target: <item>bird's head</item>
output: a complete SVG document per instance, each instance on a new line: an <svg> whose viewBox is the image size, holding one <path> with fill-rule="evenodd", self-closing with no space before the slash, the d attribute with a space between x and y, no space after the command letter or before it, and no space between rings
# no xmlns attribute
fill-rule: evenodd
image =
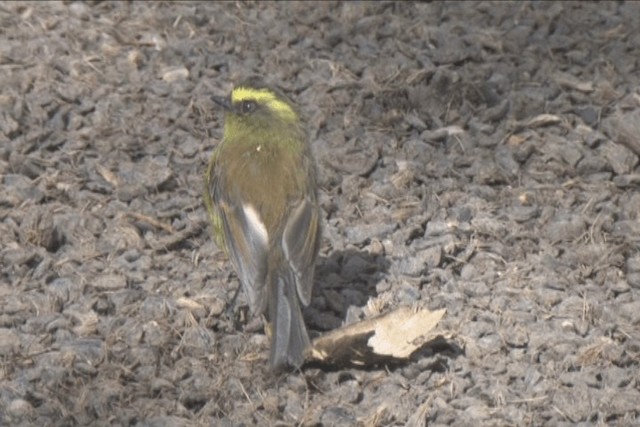
<svg viewBox="0 0 640 427"><path fill-rule="evenodd" d="M267 85L258 77L252 77L235 86L231 93L228 97L213 97L214 101L225 109L225 139L229 138L253 136L263 136L286 132L289 129L298 128L300 124L300 116L295 106L281 91Z"/></svg>

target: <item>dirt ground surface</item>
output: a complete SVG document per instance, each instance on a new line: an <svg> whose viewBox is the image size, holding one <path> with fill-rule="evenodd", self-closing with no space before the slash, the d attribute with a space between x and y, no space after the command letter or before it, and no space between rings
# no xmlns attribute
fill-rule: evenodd
<svg viewBox="0 0 640 427"><path fill-rule="evenodd" d="M372 426L639 425L640 411L640 2L554 3L524 1L509 3L338 3L2 2L0 15L0 426L138 425L143 426L239 426L243 425ZM222 114L210 97L229 93L234 82L256 73L281 86L305 112L319 166L325 229L312 303L304 314L312 335L404 305L448 310L438 328L449 337L440 346L420 350L406 363L362 369L311 366L287 375L273 375L267 368L268 346L260 319L247 314L245 295L229 305L240 283L211 237L201 196L203 171L221 135Z"/></svg>

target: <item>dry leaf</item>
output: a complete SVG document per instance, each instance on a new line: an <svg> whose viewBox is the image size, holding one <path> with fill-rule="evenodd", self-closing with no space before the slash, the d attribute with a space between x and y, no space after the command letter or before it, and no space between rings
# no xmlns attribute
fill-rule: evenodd
<svg viewBox="0 0 640 427"><path fill-rule="evenodd" d="M509 145L516 146L520 145L529 139L529 136L525 137L520 135L517 135L513 134L515 135L510 135L507 141L508 146Z"/></svg>
<svg viewBox="0 0 640 427"><path fill-rule="evenodd" d="M426 310L415 311L405 307L380 318L377 320L375 328L375 334L369 339L368 344L376 354L387 355L397 358L407 358L424 343L429 332L433 330L445 313L445 308L434 312Z"/></svg>
<svg viewBox="0 0 640 427"><path fill-rule="evenodd" d="M545 114L540 114L527 122L526 127L531 128L546 126L559 123L561 122L561 118L557 115Z"/></svg>
<svg viewBox="0 0 640 427"><path fill-rule="evenodd" d="M572 76L568 74L564 73L557 73L554 77L555 82L560 86L586 93L594 92L594 86L593 82L582 82L576 79Z"/></svg>
<svg viewBox="0 0 640 427"><path fill-rule="evenodd" d="M369 366L384 363L395 362L409 358L414 352L436 339L441 338L441 334L433 331L447 310L443 309L432 312L425 309L416 310L409 307L402 307L392 312L346 326L328 333L314 340L308 360L334 365Z"/></svg>
<svg viewBox="0 0 640 427"><path fill-rule="evenodd" d="M101 165L98 164L96 165L97 171L103 178L107 182L113 186L116 187L120 186L119 185L119 180L117 176L105 167Z"/></svg>

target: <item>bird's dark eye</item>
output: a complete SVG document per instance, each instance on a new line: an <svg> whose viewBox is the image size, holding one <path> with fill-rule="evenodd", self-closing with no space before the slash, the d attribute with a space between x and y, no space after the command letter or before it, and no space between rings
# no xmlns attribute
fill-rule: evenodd
<svg viewBox="0 0 640 427"><path fill-rule="evenodd" d="M242 101L240 107L241 113L244 114L248 114L254 111L255 110L257 105L255 101Z"/></svg>

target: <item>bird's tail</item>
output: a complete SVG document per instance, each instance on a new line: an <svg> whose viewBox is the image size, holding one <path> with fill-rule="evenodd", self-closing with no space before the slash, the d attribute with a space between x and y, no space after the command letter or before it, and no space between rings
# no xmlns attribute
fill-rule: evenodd
<svg viewBox="0 0 640 427"><path fill-rule="evenodd" d="M272 274L269 290L268 313L272 329L271 334L270 365L276 371L300 367L304 361L305 351L310 346L310 342L302 314L300 301L297 290L296 279L292 270L288 266L280 269Z"/></svg>

